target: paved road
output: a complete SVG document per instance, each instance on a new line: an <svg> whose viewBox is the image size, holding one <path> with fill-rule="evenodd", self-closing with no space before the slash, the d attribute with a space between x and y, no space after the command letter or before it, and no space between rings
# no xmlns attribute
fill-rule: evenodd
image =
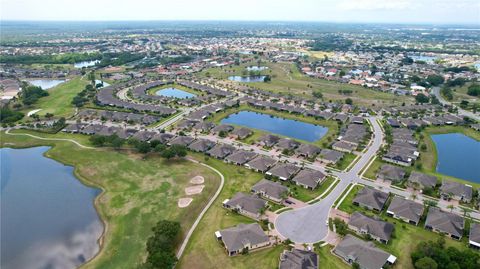
<svg viewBox="0 0 480 269"><path fill-rule="evenodd" d="M433 87L432 89L432 93L437 97L441 104L446 105L452 106L457 108L458 110L458 114L462 116L466 116L475 119L476 121L480 121L480 115L472 113L472 112L464 110L457 106L451 103L443 98L440 93L440 88L438 87Z"/></svg>
<svg viewBox="0 0 480 269"><path fill-rule="evenodd" d="M275 225L276 230L284 237L289 239L296 243L315 243L321 241L327 236L328 230L328 226L326 223L328 219L330 210L333 204L341 195L350 183L357 182L360 180L359 174L363 167L365 167L381 146L383 138L383 134L379 125L374 117L368 118L372 124L374 131L373 141L368 149L360 158L350 171L346 172L333 172L334 175L340 178L340 182L328 196L316 203L303 208L287 211L279 215L276 220Z"/></svg>

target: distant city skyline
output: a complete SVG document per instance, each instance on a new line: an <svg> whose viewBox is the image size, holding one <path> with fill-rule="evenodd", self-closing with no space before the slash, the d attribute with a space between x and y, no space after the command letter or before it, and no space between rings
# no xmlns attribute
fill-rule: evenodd
<svg viewBox="0 0 480 269"><path fill-rule="evenodd" d="M441 0L313 0L245 0L241 1L235 0L228 1L216 0L187 0L165 1L143 0L130 1L126 0L86 0L80 1L58 0L0 0L1 20L80 21L117 21L140 20L228 20L251 21L299 21L383 23L444 24L480 24L480 0L457 0L453 1Z"/></svg>

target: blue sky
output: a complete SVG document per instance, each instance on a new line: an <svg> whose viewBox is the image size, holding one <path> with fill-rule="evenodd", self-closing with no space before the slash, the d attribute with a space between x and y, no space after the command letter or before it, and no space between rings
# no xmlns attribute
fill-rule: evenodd
<svg viewBox="0 0 480 269"><path fill-rule="evenodd" d="M2 20L217 20L314 21L343 22L375 22L398 23L457 23L480 24L480 0L474 0L240 0L104 0L0 0L0 14Z"/></svg>

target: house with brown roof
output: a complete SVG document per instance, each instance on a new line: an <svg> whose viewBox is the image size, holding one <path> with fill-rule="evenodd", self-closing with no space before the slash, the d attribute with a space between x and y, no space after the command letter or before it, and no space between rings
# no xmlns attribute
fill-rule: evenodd
<svg viewBox="0 0 480 269"><path fill-rule="evenodd" d="M215 232L216 239L222 241L225 248L229 256L232 256L260 248L269 246L270 242L269 238L262 229L259 224L255 223L250 224L242 224Z"/></svg>

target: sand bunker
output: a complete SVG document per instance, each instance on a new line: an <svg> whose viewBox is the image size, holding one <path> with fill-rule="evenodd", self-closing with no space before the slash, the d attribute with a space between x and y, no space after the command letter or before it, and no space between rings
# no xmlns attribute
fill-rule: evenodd
<svg viewBox="0 0 480 269"><path fill-rule="evenodd" d="M189 204L194 200L191 198L180 198L178 201L178 207L180 208L184 208L188 206L189 206Z"/></svg>
<svg viewBox="0 0 480 269"><path fill-rule="evenodd" d="M190 181L191 184L203 184L204 182L204 177L202 176L197 176L193 177Z"/></svg>
<svg viewBox="0 0 480 269"><path fill-rule="evenodd" d="M198 185L196 186L186 187L185 189L185 193L188 195L192 195L201 193L203 189L206 186L202 185Z"/></svg>

